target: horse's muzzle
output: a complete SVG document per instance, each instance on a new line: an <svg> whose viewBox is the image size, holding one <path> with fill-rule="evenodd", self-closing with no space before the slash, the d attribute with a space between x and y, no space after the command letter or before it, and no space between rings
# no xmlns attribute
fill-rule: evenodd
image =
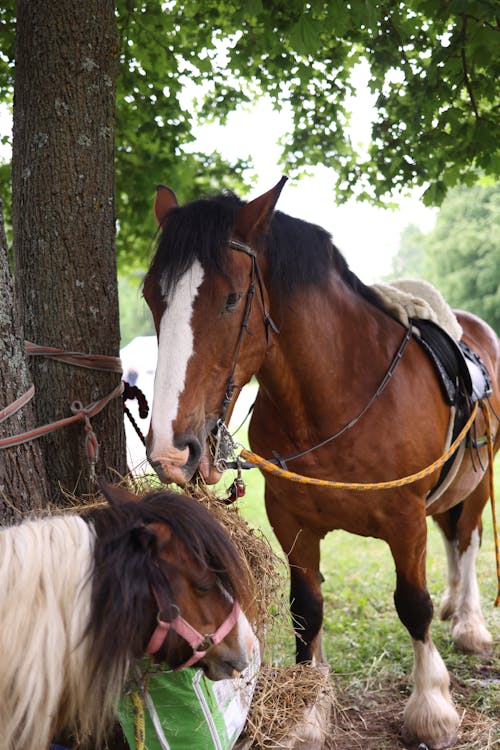
<svg viewBox="0 0 500 750"><path fill-rule="evenodd" d="M182 485L188 482L192 477L196 471L199 465L203 451L200 440L193 434L186 434L180 438L176 438L174 447L169 450L163 452L163 455L156 457L153 452L148 451L148 460L162 482L166 483L175 482Z"/></svg>

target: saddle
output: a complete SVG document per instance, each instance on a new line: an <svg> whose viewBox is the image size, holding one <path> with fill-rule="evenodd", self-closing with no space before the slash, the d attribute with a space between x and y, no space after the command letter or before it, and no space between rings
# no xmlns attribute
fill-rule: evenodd
<svg viewBox="0 0 500 750"><path fill-rule="evenodd" d="M434 366L440 382L444 398L450 406L456 406L462 398L470 404L488 397L492 392L492 382L489 374L479 355L462 340L456 342L447 332L434 322L422 319L411 319L412 326L421 334L416 333L414 337L427 352Z"/></svg>
<svg viewBox="0 0 500 750"><path fill-rule="evenodd" d="M414 337L427 353L438 377L444 399L454 410L454 419L451 431L451 442L457 437L470 415L473 404L491 395L492 391L492 381L487 369L478 353L462 340L457 342L437 324L429 320L419 319L410 319L415 332ZM429 498L436 499L436 492L443 484L453 465L459 449L444 465L437 483L429 494ZM478 442L469 437L469 447L478 448Z"/></svg>

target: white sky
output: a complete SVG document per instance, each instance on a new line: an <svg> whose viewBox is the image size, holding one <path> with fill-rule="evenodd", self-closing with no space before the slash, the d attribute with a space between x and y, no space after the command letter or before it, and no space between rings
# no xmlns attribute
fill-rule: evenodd
<svg viewBox="0 0 500 750"><path fill-rule="evenodd" d="M366 283L373 283L390 272L391 259L398 249L401 232L410 223L417 224L425 233L433 228L437 210L425 207L419 197L424 189L410 198L393 197L400 207L396 210L378 208L352 200L343 205L336 205L333 189L333 172L324 166L309 170L313 176L287 181L276 207L286 213L318 224L328 230L355 273ZM282 169L279 165L280 150L276 142L290 127L290 115L275 112L270 101L264 99L249 110L231 114L224 129L215 124L194 128L197 140L192 149L210 152L217 150L225 157L232 160L251 157L258 179L248 198L255 197L271 188L281 177ZM367 84L369 72L367 64L359 64L353 73L353 81L357 88L357 95L349 101L353 115L350 135L353 142L362 146L368 144L375 96L370 93Z"/></svg>
<svg viewBox="0 0 500 750"><path fill-rule="evenodd" d="M333 189L333 172L325 166L309 170L312 176L286 182L277 207L288 214L319 224L328 230L356 274L367 283L372 283L390 271L391 259L398 249L401 232L408 224L414 223L427 233L434 225L436 209L425 208L417 194L412 198L394 198L399 205L398 210L378 208L352 200L343 205L336 205ZM290 118L286 112L276 113L269 100L263 99L249 110L231 114L225 127L213 124L194 128L196 140L191 149L209 153L218 150L226 159L251 158L257 178L249 198L255 197L271 188L281 177L282 169L279 165L280 148L277 144L280 137L290 128ZM373 98L366 85L368 71L365 66L359 65L354 77L358 90L357 96L350 102L353 114L350 132L352 140L358 144L368 144ZM10 131L11 123L6 107L0 107L0 136ZM6 147L0 147L0 157L9 156Z"/></svg>

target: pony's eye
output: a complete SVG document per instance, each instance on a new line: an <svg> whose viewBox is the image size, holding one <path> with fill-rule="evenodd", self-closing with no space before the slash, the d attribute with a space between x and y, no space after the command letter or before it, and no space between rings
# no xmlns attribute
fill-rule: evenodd
<svg viewBox="0 0 500 750"><path fill-rule="evenodd" d="M228 295L225 301L224 307L224 311L229 311L235 308L238 304L241 298L241 294L235 292Z"/></svg>
<svg viewBox="0 0 500 750"><path fill-rule="evenodd" d="M204 594L209 593L213 590L215 583L213 582L204 581L202 582L197 582L196 586L195 587L197 591L201 594Z"/></svg>

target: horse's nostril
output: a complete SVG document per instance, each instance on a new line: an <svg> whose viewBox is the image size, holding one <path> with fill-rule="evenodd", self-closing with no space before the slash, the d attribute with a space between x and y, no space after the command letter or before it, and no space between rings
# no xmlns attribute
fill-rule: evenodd
<svg viewBox="0 0 500 750"><path fill-rule="evenodd" d="M186 466L195 467L199 464L202 454L202 448L200 440L194 435L186 435L180 440L176 441L176 445L179 450L185 450L187 447L189 451L189 457Z"/></svg>

